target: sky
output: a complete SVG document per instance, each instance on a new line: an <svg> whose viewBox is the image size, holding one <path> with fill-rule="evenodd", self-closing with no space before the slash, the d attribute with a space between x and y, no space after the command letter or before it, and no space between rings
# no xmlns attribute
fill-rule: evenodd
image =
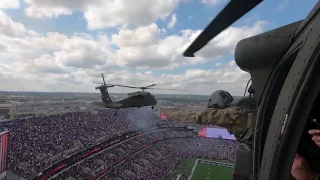
<svg viewBox="0 0 320 180"><path fill-rule="evenodd" d="M229 2L225 0L0 0L0 90L15 91L96 92L94 81L102 82L100 73L104 73L106 82L136 86L144 86L156 83L158 88L175 88L189 90L185 92L162 90L151 90L157 94L191 94L208 95L219 89L227 90L234 95L242 95L250 75L246 72L240 70L234 60L234 53L236 45L240 40L305 18L316 3L316 0L301 1L285 0L263 2L215 38L192 58L188 58L181 56L184 51L208 24L223 8ZM127 93L133 89L114 87L108 91Z"/></svg>

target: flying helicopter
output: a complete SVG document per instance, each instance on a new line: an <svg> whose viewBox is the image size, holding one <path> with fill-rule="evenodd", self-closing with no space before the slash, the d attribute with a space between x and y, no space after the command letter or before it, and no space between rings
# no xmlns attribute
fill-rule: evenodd
<svg viewBox="0 0 320 180"><path fill-rule="evenodd" d="M97 82L92 82L98 84L102 84L94 89L100 89L102 100L102 102L93 102L92 104L99 107L108 108L112 108L116 109L127 108L138 107L138 108L146 106L151 106L151 109L154 109L154 107L157 103L156 97L149 92L144 91L148 89L163 90L171 90L186 91L188 90L173 89L153 88L151 88L157 84L153 84L145 87L137 87L124 85L114 84L106 84L103 73L101 73L103 83ZM116 87L115 86L128 88L141 89L141 91L133 92L132 93L128 93L128 98L127 98L114 102L111 99L107 88L114 87Z"/></svg>
<svg viewBox="0 0 320 180"><path fill-rule="evenodd" d="M320 117L319 109L320 101L320 76L319 72L320 66L320 2L319 0L306 18L278 28L242 40L237 44L235 52L235 60L239 68L247 72L251 75L252 82L251 89L256 100L256 104L258 112L256 122L254 137L254 148L250 150L237 149L236 159L233 180L266 180L293 179L291 172L292 165L296 152L305 158L314 173L320 174L320 150L311 139L308 130L313 129L320 129L320 125L319 121ZM261 0L231 0L227 5L210 23L204 30L186 50L183 55L187 57L193 57L195 52L201 49L212 39L263 1Z"/></svg>

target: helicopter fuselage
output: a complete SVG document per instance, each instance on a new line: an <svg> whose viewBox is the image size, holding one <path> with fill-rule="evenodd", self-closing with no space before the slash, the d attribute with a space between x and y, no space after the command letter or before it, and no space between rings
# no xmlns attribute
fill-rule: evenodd
<svg viewBox="0 0 320 180"><path fill-rule="evenodd" d="M115 102L116 103L122 105L119 107L140 107L149 106L153 106L157 104L157 99L156 101L155 96L148 92L133 92L128 94L128 98L123 99L119 101Z"/></svg>
<svg viewBox="0 0 320 180"><path fill-rule="evenodd" d="M155 96L148 92L134 92L128 94L128 98L123 99L115 102L94 102L93 105L106 108L112 108L116 109L127 108L138 107L138 108L147 106L151 106L152 110L157 103L157 99L156 101Z"/></svg>

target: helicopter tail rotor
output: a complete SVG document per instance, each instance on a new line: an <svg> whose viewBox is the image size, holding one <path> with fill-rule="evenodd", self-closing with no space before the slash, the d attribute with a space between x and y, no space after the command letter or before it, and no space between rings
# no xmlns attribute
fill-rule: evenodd
<svg viewBox="0 0 320 180"><path fill-rule="evenodd" d="M96 87L95 88L95 89L99 89L101 93L101 96L103 103L112 103L111 97L109 95L107 88L116 86L114 85L109 85L105 83L105 81L103 73L101 73L102 78L103 82L103 83L98 82L94 82L92 83L100 84L100 86Z"/></svg>
<svg viewBox="0 0 320 180"><path fill-rule="evenodd" d="M101 89L101 88L105 89L111 87L115 87L115 85L110 84L106 84L104 77L104 75L102 72L101 74L103 82L104 83L98 82L92 82L96 84L102 84L94 89Z"/></svg>

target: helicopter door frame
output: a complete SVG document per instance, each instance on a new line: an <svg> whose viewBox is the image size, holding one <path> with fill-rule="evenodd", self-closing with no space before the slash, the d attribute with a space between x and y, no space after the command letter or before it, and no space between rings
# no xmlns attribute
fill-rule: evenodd
<svg viewBox="0 0 320 180"><path fill-rule="evenodd" d="M297 41L301 40L304 44L301 48L299 53L291 68L280 93L270 124L262 156L259 176L259 180L268 180L289 179L292 165L295 154L298 147L301 136L307 120L317 96L320 91L320 76L319 72L320 66L320 32L316 30L320 29L320 15L312 23L304 32L305 36L301 36Z"/></svg>
<svg viewBox="0 0 320 180"><path fill-rule="evenodd" d="M255 127L256 130L254 136L254 146L252 166L252 179L257 179L261 163L261 160L270 123L277 101L283 85L292 66L292 65L296 58L300 50L302 45L302 41L295 41L289 48L285 54L277 64L272 71L268 78L268 80L263 92L261 100L258 105L257 119ZM297 28L304 21L302 20L295 22ZM290 41L293 38L289 38Z"/></svg>
<svg viewBox="0 0 320 180"><path fill-rule="evenodd" d="M254 164L253 169L253 179L257 179L259 171L264 147L273 111L274 111L281 89L296 57L301 47L300 43L291 47L292 50L289 50L279 64L278 64L273 72L265 89L261 103L259 105L259 111L257 114L257 125L256 123L257 129L255 135L254 141L253 164ZM268 98L270 97L277 97L275 98Z"/></svg>

